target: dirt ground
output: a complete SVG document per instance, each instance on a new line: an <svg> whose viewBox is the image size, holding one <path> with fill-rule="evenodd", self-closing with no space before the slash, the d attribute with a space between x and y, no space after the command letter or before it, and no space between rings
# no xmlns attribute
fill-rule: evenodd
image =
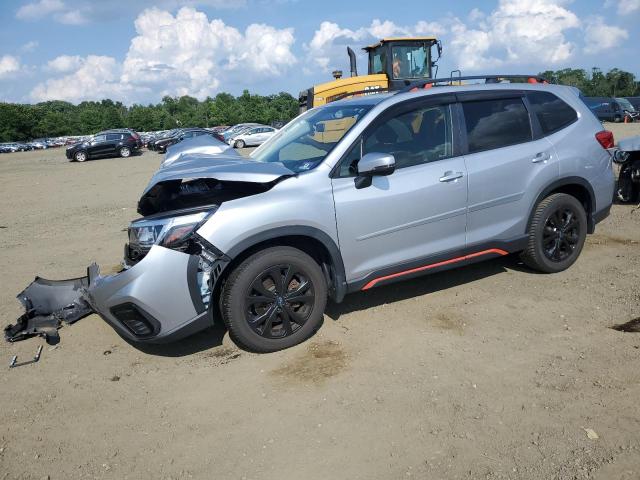
<svg viewBox="0 0 640 480"><path fill-rule="evenodd" d="M220 326L170 346L144 347L128 344L95 314L62 329L58 347L44 346L41 362L9 370L11 355L27 361L44 341L38 338L0 347L0 479L62 479L398 479L640 479L640 333L622 333L609 327L640 317L640 210L631 205L615 205L609 218L589 238L579 261L567 271L556 275L536 275L510 257L351 295L341 305L330 305L320 333L302 345L276 354L256 355L237 349ZM120 262L127 224L133 219L138 196L161 159L158 154L146 152L140 157L68 163L61 149L0 156L0 273L0 319L9 324L22 312L15 297L37 274L52 279L83 275L85 267L95 259L106 272ZM617 138L640 132L640 125L615 126Z"/></svg>

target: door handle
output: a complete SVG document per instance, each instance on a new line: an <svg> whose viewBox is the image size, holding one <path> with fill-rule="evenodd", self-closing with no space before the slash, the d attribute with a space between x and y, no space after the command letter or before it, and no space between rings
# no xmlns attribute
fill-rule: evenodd
<svg viewBox="0 0 640 480"><path fill-rule="evenodd" d="M551 158L550 154L546 152L540 152L532 159L532 163L536 163L545 162Z"/></svg>
<svg viewBox="0 0 640 480"><path fill-rule="evenodd" d="M460 172L446 171L443 176L439 178L440 183L441 182L450 182L458 179L462 177L463 177L463 172Z"/></svg>

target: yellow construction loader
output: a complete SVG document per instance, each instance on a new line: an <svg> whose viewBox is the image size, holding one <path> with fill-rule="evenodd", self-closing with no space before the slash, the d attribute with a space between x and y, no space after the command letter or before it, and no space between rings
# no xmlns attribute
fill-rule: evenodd
<svg viewBox="0 0 640 480"><path fill-rule="evenodd" d="M347 50L350 60L350 77L342 78L342 72L337 70L333 72L334 80L326 83L319 84L301 92L299 99L301 112L313 107L351 96L371 94L402 89L415 82L432 78L433 69L437 70L437 63L442 53L442 43L434 37L415 37L413 38L389 38L383 39L373 45L363 48L368 54L368 74L359 76L357 72L356 57L354 51L348 46Z"/></svg>

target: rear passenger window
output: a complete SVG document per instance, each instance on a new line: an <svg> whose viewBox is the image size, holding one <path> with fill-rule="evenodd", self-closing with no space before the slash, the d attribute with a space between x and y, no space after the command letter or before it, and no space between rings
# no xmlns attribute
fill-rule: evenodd
<svg viewBox="0 0 640 480"><path fill-rule="evenodd" d="M472 101L462 103L465 119L469 149L469 153L477 152L525 142L532 140L532 133L528 113L521 98L513 98L511 99L503 99Z"/></svg>
<svg viewBox="0 0 640 480"><path fill-rule="evenodd" d="M529 102L541 126L543 133L546 135L553 133L567 126L576 120L577 114L575 110L555 95L547 92L528 92L527 95Z"/></svg>

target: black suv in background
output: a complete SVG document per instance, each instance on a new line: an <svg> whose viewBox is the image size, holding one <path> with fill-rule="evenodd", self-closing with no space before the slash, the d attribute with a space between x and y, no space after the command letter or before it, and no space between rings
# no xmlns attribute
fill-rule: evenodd
<svg viewBox="0 0 640 480"><path fill-rule="evenodd" d="M100 132L94 135L85 141L71 145L66 150L66 157L71 160L83 162L89 159L100 157L128 157L139 150L142 145L142 141L139 135L135 131L128 129L115 129Z"/></svg>
<svg viewBox="0 0 640 480"><path fill-rule="evenodd" d="M184 139L207 134L212 135L211 131L201 128L186 128L174 132L173 134L152 141L147 144L147 148L158 152L159 153L165 153L167 148L172 145L178 143Z"/></svg>

